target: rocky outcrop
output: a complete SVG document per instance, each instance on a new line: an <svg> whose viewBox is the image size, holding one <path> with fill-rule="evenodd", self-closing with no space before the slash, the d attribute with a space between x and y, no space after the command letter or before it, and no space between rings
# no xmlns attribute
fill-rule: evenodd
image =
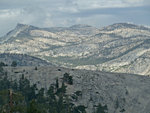
<svg viewBox="0 0 150 113"><path fill-rule="evenodd" d="M69 84L65 83L66 86L67 84L67 95L68 93L71 97L75 97L77 98L72 98L72 102L73 102L77 105L83 105L85 106L88 113L92 113L96 108L96 106L100 103L103 105L107 105L108 109L108 113L148 113L150 110L150 94L150 77L146 76L133 75L133 74L110 73L104 72L94 71L78 70L62 68L49 66L45 67L39 67L31 66L33 67L27 66L29 67L5 67L5 71L7 71L7 76L12 80L19 79L23 75L31 81L31 84L35 83L36 84L38 88L44 87L47 90L50 84L55 84L56 80L57 77L59 81L59 85L62 82L64 74L66 73L73 78L73 84ZM77 96L75 92L80 92L80 95Z"/></svg>
<svg viewBox="0 0 150 113"><path fill-rule="evenodd" d="M26 54L38 57L53 63L57 65L62 66L81 69L102 70L112 72L122 72L138 74L145 75L150 75L150 44L149 46L150 38L150 28L127 23L118 23L108 26L104 27L100 29L90 26L86 25L76 25L69 27L43 28L39 28L32 26L28 25L18 24L16 28L10 32L5 36L1 38L0 51L2 53L13 53Z"/></svg>

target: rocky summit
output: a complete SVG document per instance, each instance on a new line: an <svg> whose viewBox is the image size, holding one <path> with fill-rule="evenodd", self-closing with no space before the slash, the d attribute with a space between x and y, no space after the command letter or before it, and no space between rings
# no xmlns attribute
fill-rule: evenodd
<svg viewBox="0 0 150 113"><path fill-rule="evenodd" d="M4 36L0 38L0 53L14 53L25 54L37 57L50 62L56 65L65 67L81 69L95 70L99 70L113 72L122 72L144 75L150 75L150 44L149 46L150 40L150 28L143 26L136 25L127 23L119 23L101 28L97 28L87 25L76 25L69 27L63 27L41 28L35 27L30 25L18 24L15 29L9 32Z"/></svg>

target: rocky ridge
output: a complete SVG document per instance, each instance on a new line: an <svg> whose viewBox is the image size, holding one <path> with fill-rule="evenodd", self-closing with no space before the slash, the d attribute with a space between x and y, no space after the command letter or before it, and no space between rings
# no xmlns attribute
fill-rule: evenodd
<svg viewBox="0 0 150 113"><path fill-rule="evenodd" d="M73 78L73 84L69 84L65 83L67 87L67 94L68 94L75 97L77 98L72 99L72 103L73 102L77 105L83 105L86 107L87 113L91 113L95 110L97 105L100 103L103 105L107 105L108 109L108 113L148 113L150 110L150 78L147 76L142 76L130 74L116 73L112 73L95 71L79 70L73 69L59 68L61 67L38 66L36 69L35 66L24 66L20 67L5 67L4 70L7 71L7 76L12 80L19 79L23 75L30 80L31 84L36 84L39 89L41 88L41 87L46 89L47 90L50 85L51 84L55 84L57 77L60 85L61 84L63 76L66 73ZM76 97L75 93L76 92L81 92L81 96Z"/></svg>
<svg viewBox="0 0 150 113"><path fill-rule="evenodd" d="M48 61L42 60L40 59L35 57L24 54L16 54L2 53L4 54L0 54L0 62L6 63L5 64L10 66L12 63L12 62L16 62L17 64L17 66L54 66L52 64L47 62Z"/></svg>
<svg viewBox="0 0 150 113"><path fill-rule="evenodd" d="M0 38L1 42L0 47L0 53L15 53L32 55L37 57L48 61L60 66L75 68L82 69L96 70L100 70L112 72L122 72L138 74L145 75L150 75L150 65L149 67L150 59L150 28L127 23L118 23L108 26L104 27L100 29L96 28L86 25L75 25L70 27L46 28L38 28L30 25L18 24L16 28L8 33L3 37Z"/></svg>

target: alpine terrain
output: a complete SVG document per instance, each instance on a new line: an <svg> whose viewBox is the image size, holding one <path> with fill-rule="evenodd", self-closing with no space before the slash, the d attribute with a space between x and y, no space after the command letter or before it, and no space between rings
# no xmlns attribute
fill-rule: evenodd
<svg viewBox="0 0 150 113"><path fill-rule="evenodd" d="M76 25L69 27L38 28L30 25L18 24L15 29L9 32L4 36L0 38L0 112L7 113L5 112L12 113L149 113L150 111L150 56L150 28L142 26L126 23L119 23L101 28L97 28L87 25Z"/></svg>
<svg viewBox="0 0 150 113"><path fill-rule="evenodd" d="M119 23L108 26L99 29L88 25L76 25L69 27L60 27L44 28L40 28L28 25L20 24L17 25L16 28L9 32L4 36L0 38L0 53L14 53L25 54L37 57L50 62L54 64L59 66L75 68L79 69L98 70L113 72L134 73L132 74L149 75L150 73L150 44L149 46L150 40L150 28L142 26L126 23Z"/></svg>

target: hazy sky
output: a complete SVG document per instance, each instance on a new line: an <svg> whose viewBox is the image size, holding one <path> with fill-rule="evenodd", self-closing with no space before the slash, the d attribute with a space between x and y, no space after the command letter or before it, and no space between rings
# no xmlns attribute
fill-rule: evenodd
<svg viewBox="0 0 150 113"><path fill-rule="evenodd" d="M124 22L133 22L131 23L146 25L150 26L150 0L0 0L0 36L4 35L4 34L15 27L17 23L29 24L40 27L45 27L66 26L70 26L76 24L86 24L101 28L100 27L108 25L115 23Z"/></svg>

